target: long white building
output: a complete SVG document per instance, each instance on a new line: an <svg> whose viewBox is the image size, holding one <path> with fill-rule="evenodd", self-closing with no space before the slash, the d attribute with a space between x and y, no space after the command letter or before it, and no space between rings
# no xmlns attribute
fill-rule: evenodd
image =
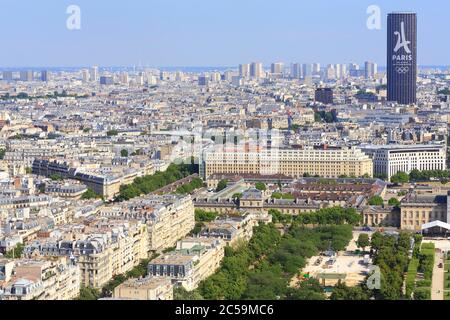
<svg viewBox="0 0 450 320"><path fill-rule="evenodd" d="M363 151L372 158L373 162L374 174L385 174L390 181L392 176L399 172L403 172L410 173L412 170L416 169L420 171L437 170L446 170L446 145L369 145L362 147Z"/></svg>

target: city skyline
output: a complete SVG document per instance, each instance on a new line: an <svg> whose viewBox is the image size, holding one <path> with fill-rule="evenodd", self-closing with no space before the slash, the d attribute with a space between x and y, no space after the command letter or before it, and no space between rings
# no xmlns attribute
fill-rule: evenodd
<svg viewBox="0 0 450 320"><path fill-rule="evenodd" d="M439 40L442 35L440 31L448 28L445 18L445 8L449 4L440 4L439 9L421 4L417 1L398 1L393 5L384 0L377 3L381 11L381 30L368 30L366 23L370 16L366 10L372 3L368 1L360 1L348 8L345 4L353 1L326 4L327 11L323 10L325 4L323 0L312 3L294 3L290 1L282 1L278 4L279 14L273 14L273 5L251 1L237 5L234 1L214 4L201 0L188 4L172 1L135 2L133 6L125 7L115 3L90 3L84 0L76 2L81 11L81 30L68 30L65 23L69 16L65 11L71 3L64 1L57 5L50 5L46 2L37 4L6 1L0 14L0 25L3 29L14 31L6 33L5 40L9 48L0 53L0 66L4 68L35 67L77 67L93 65L110 66L164 66L168 67L185 66L236 66L241 63L260 61L267 67L273 62L319 62L323 64L355 61L361 63L368 60L376 62L380 66L385 65L386 35L387 13L404 10L417 12L419 25L418 34L419 40L418 65L449 65L446 55L448 44ZM21 24L14 23L20 18Z"/></svg>

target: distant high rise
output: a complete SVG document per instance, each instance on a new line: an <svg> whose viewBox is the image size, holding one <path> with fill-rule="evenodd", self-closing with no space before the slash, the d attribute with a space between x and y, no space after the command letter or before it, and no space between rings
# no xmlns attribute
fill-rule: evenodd
<svg viewBox="0 0 450 320"><path fill-rule="evenodd" d="M12 81L13 79L13 72L11 71L3 71L3 80L6 81Z"/></svg>
<svg viewBox="0 0 450 320"><path fill-rule="evenodd" d="M321 66L320 63L313 63L312 66L312 71L314 75L319 75L321 70Z"/></svg>
<svg viewBox="0 0 450 320"><path fill-rule="evenodd" d="M250 64L242 64L240 65L239 66L239 76L243 78L248 78L250 75Z"/></svg>
<svg viewBox="0 0 450 320"><path fill-rule="evenodd" d="M302 78L304 78L308 77L312 75L312 65L308 63L304 63L303 65L302 63Z"/></svg>
<svg viewBox="0 0 450 320"><path fill-rule="evenodd" d="M417 101L416 95L417 85L417 17L415 13L392 13L388 15L387 38L387 70L388 92L388 101L395 101L402 105L415 104Z"/></svg>
<svg viewBox="0 0 450 320"><path fill-rule="evenodd" d="M122 72L120 75L120 82L125 85L128 85L129 83L129 76L127 72Z"/></svg>
<svg viewBox="0 0 450 320"><path fill-rule="evenodd" d="M85 69L83 69L82 72L82 79L83 83L85 83L89 82L90 77L89 72L89 70Z"/></svg>
<svg viewBox="0 0 450 320"><path fill-rule="evenodd" d="M198 78L198 82L199 86L206 86L208 85L210 80L210 76L208 75L200 75Z"/></svg>
<svg viewBox="0 0 450 320"><path fill-rule="evenodd" d="M271 73L274 74L282 74L284 69L284 64L280 62L276 62L278 63L272 63L271 66Z"/></svg>
<svg viewBox="0 0 450 320"><path fill-rule="evenodd" d="M298 63L293 63L291 69L291 77L295 79L300 79L301 77L301 65Z"/></svg>
<svg viewBox="0 0 450 320"><path fill-rule="evenodd" d="M101 76L100 79L100 84L103 85L110 85L114 84L114 80L113 76Z"/></svg>
<svg viewBox="0 0 450 320"><path fill-rule="evenodd" d="M224 80L228 82L232 82L233 76L235 76L235 73L232 71L228 70L224 72Z"/></svg>
<svg viewBox="0 0 450 320"><path fill-rule="evenodd" d="M20 81L33 81L33 72L31 71L21 71L20 74Z"/></svg>
<svg viewBox="0 0 450 320"><path fill-rule="evenodd" d="M49 75L47 70L43 70L42 72L41 70L41 81L46 82L50 79L48 79L48 75Z"/></svg>
<svg viewBox="0 0 450 320"><path fill-rule="evenodd" d="M342 68L341 64L336 64L335 67L335 75L336 79L341 79L342 77Z"/></svg>
<svg viewBox="0 0 450 320"><path fill-rule="evenodd" d="M99 71L98 66L93 66L90 71L90 81L97 82L99 79Z"/></svg>
<svg viewBox="0 0 450 320"><path fill-rule="evenodd" d="M324 104L333 104L333 90L330 88L317 88L315 92L315 100L316 102L320 102Z"/></svg>
<svg viewBox="0 0 450 320"><path fill-rule="evenodd" d="M210 78L211 82L220 82L221 80L221 74L218 72L213 72L212 74L211 72Z"/></svg>
<svg viewBox="0 0 450 320"><path fill-rule="evenodd" d="M365 62L365 78L368 79L373 79L377 73L377 64L369 61Z"/></svg>
<svg viewBox="0 0 450 320"><path fill-rule="evenodd" d="M262 63L256 62L252 62L250 66L250 77L258 79L262 77L263 75L263 67Z"/></svg>
<svg viewBox="0 0 450 320"><path fill-rule="evenodd" d="M330 64L330 66L329 64L326 70L326 79L328 80L332 80L336 79L336 69L335 71L334 65Z"/></svg>

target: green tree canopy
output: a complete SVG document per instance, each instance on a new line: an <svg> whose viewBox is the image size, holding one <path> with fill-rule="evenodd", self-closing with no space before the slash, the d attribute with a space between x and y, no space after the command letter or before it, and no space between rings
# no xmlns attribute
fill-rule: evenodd
<svg viewBox="0 0 450 320"><path fill-rule="evenodd" d="M392 176L391 178L391 182L395 184L401 184L408 183L410 179L408 174L404 172L398 172L398 173Z"/></svg>
<svg viewBox="0 0 450 320"><path fill-rule="evenodd" d="M229 180L223 179L225 180L220 180L217 186L216 191L217 192L219 192L225 189L226 187L227 189L228 181Z"/></svg>
<svg viewBox="0 0 450 320"><path fill-rule="evenodd" d="M360 233L358 237L357 244L358 247L363 249L363 250L370 245L369 237L368 234L364 233Z"/></svg>
<svg viewBox="0 0 450 320"><path fill-rule="evenodd" d="M255 185L255 188L261 191L265 191L267 188L265 184L261 182L257 182Z"/></svg>
<svg viewBox="0 0 450 320"><path fill-rule="evenodd" d="M377 206L382 206L384 203L383 198L379 196L374 196L370 198L368 202L370 204L368 205Z"/></svg>

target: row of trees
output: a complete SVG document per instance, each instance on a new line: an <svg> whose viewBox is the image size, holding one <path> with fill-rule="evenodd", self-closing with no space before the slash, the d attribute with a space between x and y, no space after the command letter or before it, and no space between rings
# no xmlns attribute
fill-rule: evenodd
<svg viewBox="0 0 450 320"><path fill-rule="evenodd" d="M117 198L117 201L126 201L139 196L143 194L148 194L188 176L195 172L194 166L188 165L179 165L171 164L165 172L158 172L153 175L141 177L136 178L132 184L128 185L122 185L120 188L120 192Z"/></svg>
<svg viewBox="0 0 450 320"><path fill-rule="evenodd" d="M202 179L198 177L196 178L195 178L189 183L183 185L177 188L176 193L179 194L190 194L194 191L202 187L203 187L204 184Z"/></svg>
<svg viewBox="0 0 450 320"><path fill-rule="evenodd" d="M437 179L443 182L447 183L450 177L450 172L446 170L432 170L420 171L415 169L409 174L403 172L399 172L391 177L391 182L396 184L400 184L404 183L413 182L431 181L433 179Z"/></svg>
<svg viewBox="0 0 450 320"><path fill-rule="evenodd" d="M286 224L294 222L298 225L337 225L344 224L357 225L361 222L362 216L353 208L332 207L330 208L323 208L311 213L303 213L296 216L288 214L283 214L278 210L274 209L270 209L268 213L272 215L273 222Z"/></svg>
<svg viewBox="0 0 450 320"><path fill-rule="evenodd" d="M371 243L372 249L374 252L374 264L380 268L381 274L381 288L374 290L373 294L377 299L388 300L398 300L403 298L403 285L404 275L408 268L409 260L408 254L411 246L411 234L406 232L401 232L398 237L391 235L385 235L377 232L372 235Z"/></svg>
<svg viewBox="0 0 450 320"><path fill-rule="evenodd" d="M361 222L362 216L353 208L331 207L333 208L324 208L314 212L298 215L295 219L296 222L302 225L338 225L346 223L352 225L356 225Z"/></svg>
<svg viewBox="0 0 450 320"><path fill-rule="evenodd" d="M380 196L373 196L368 200L368 204L372 206L380 206L384 205L384 201L382 197ZM388 205L390 206L399 207L401 203L400 202L398 199L393 197L388 200Z"/></svg>

